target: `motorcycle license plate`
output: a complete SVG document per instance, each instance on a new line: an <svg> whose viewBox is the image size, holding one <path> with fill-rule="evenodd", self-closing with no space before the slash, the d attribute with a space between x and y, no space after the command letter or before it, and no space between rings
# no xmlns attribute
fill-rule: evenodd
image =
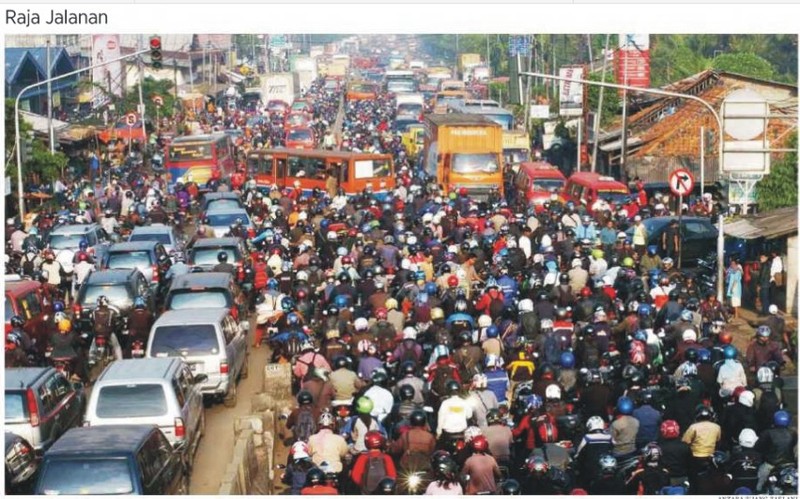
<svg viewBox="0 0 800 499"><path fill-rule="evenodd" d="M137 356L143 356L144 352L143 349L135 349L133 350L132 351L132 355Z"/></svg>

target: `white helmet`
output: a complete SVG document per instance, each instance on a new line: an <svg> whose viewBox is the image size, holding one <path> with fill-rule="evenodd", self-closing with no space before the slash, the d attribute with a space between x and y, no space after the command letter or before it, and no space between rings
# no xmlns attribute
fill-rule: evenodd
<svg viewBox="0 0 800 499"><path fill-rule="evenodd" d="M416 340L417 336L417 332L415 328L411 326L409 326L403 329L403 338L405 339L409 339Z"/></svg>
<svg viewBox="0 0 800 499"><path fill-rule="evenodd" d="M362 317L363 318L357 318L354 322L354 326L357 331L362 331L368 329L369 325L367 319Z"/></svg>
<svg viewBox="0 0 800 499"><path fill-rule="evenodd" d="M768 367L764 366L759 368L756 375L758 383L763 384L772 383L774 379L774 372Z"/></svg>
<svg viewBox="0 0 800 499"><path fill-rule="evenodd" d="M404 258L401 262L401 268L405 270L409 270L411 266L411 263L409 259L408 258Z"/></svg>
<svg viewBox="0 0 800 499"><path fill-rule="evenodd" d="M511 238L509 238L506 242L506 247L509 248L517 248L517 243L515 239Z"/></svg>
<svg viewBox="0 0 800 499"><path fill-rule="evenodd" d="M314 350L314 346L312 342L308 340L307 340L302 343L301 347L301 351L303 351Z"/></svg>
<svg viewBox="0 0 800 499"><path fill-rule="evenodd" d="M758 439L756 432L750 428L743 428L738 437L739 445L745 448L750 448L754 447Z"/></svg>
<svg viewBox="0 0 800 499"><path fill-rule="evenodd" d="M425 213L422 218L423 225L424 224L431 223L433 220L433 215L430 213Z"/></svg>
<svg viewBox="0 0 800 499"><path fill-rule="evenodd" d="M542 319L540 323L540 328L543 330L552 330L554 326L553 320L549 319Z"/></svg>
<svg viewBox="0 0 800 499"><path fill-rule="evenodd" d="M755 400L755 396L753 392L748 390L744 390L746 391L741 392L737 401L744 406L752 408Z"/></svg>
<svg viewBox="0 0 800 499"><path fill-rule="evenodd" d="M472 387L479 389L485 389L488 385L488 379L486 375L482 374L474 374L472 381Z"/></svg>
<svg viewBox="0 0 800 499"><path fill-rule="evenodd" d="M464 437L466 442L471 442L475 437L483 435L480 428L476 426L469 426L464 432Z"/></svg>
<svg viewBox="0 0 800 499"><path fill-rule="evenodd" d="M686 342L688 341L692 341L696 342L697 340L697 334L694 330L690 329L686 329L682 334L682 340Z"/></svg>
<svg viewBox="0 0 800 499"><path fill-rule="evenodd" d="M334 231L329 231L327 234L327 239L330 241L336 241L338 238L338 236L336 232Z"/></svg>
<svg viewBox="0 0 800 499"><path fill-rule="evenodd" d="M556 400L560 400L562 395L561 388L556 384L551 384L546 387L545 394L545 399Z"/></svg>
<svg viewBox="0 0 800 499"><path fill-rule="evenodd" d="M491 316L484 314L478 318L478 326L481 328L485 328L491 326L492 322Z"/></svg>
<svg viewBox="0 0 800 499"><path fill-rule="evenodd" d="M332 414L328 412L323 412L320 416L317 424L321 427L333 427L335 420Z"/></svg>
<svg viewBox="0 0 800 499"><path fill-rule="evenodd" d="M778 309L777 305L773 304L771 304L768 309L769 314L773 315L777 315L778 311Z"/></svg>
<svg viewBox="0 0 800 499"><path fill-rule="evenodd" d="M308 273L303 270L299 270L296 275L296 279L299 281L307 281L308 279Z"/></svg>
<svg viewBox="0 0 800 499"><path fill-rule="evenodd" d="M532 300L527 298L522 300L521 300L518 305L519 312L522 313L532 312L534 307Z"/></svg>
<svg viewBox="0 0 800 499"><path fill-rule="evenodd" d="M591 416L587 422L586 425L587 432L597 431L598 430L605 430L605 423L601 417L597 416Z"/></svg>
<svg viewBox="0 0 800 499"><path fill-rule="evenodd" d="M292 458L296 460L309 458L310 457L308 444L302 441L294 443L291 448L291 452Z"/></svg>

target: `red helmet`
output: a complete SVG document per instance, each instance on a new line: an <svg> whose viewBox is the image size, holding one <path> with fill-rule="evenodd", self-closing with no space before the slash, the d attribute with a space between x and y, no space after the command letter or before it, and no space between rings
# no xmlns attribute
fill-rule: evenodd
<svg viewBox="0 0 800 499"><path fill-rule="evenodd" d="M680 427L678 423L674 420L666 420L661 423L660 430L660 435L665 439L677 439L680 435Z"/></svg>
<svg viewBox="0 0 800 499"><path fill-rule="evenodd" d="M79 262L84 262L88 261L88 254L84 253L85 252L80 252L79 254L78 252L77 258Z"/></svg>
<svg viewBox="0 0 800 499"><path fill-rule="evenodd" d="M271 250L271 254L274 255L281 255L281 253L282 253L280 248L276 247Z"/></svg>
<svg viewBox="0 0 800 499"><path fill-rule="evenodd" d="M352 265L352 258L349 256L343 256L341 262L344 265Z"/></svg>
<svg viewBox="0 0 800 499"><path fill-rule="evenodd" d="M353 237L357 236L358 232L356 228L350 228L348 231L348 235L349 237Z"/></svg>
<svg viewBox="0 0 800 499"><path fill-rule="evenodd" d="M255 257L256 261L260 261L259 262L264 260L264 257L263 253L257 252L256 254L255 252Z"/></svg>
<svg viewBox="0 0 800 499"><path fill-rule="evenodd" d="M466 187L460 187L459 190L459 194L462 196L467 196L468 192L468 191Z"/></svg>
<svg viewBox="0 0 800 499"><path fill-rule="evenodd" d="M364 438L365 445L367 449L381 449L384 447L386 440L384 436L378 431L373 430L367 433Z"/></svg>
<svg viewBox="0 0 800 499"><path fill-rule="evenodd" d="M447 280L447 283L449 287L457 287L459 283L459 278L455 275L450 275Z"/></svg>
<svg viewBox="0 0 800 499"><path fill-rule="evenodd" d="M582 297L587 298L591 296L592 294L592 292L590 288L588 287L583 287L580 292L580 294Z"/></svg>
<svg viewBox="0 0 800 499"><path fill-rule="evenodd" d="M306 298L307 295L305 290L303 289L297 291L297 299L301 300Z"/></svg>
<svg viewBox="0 0 800 499"><path fill-rule="evenodd" d="M380 320L386 320L388 316L388 311L385 307L381 307L377 309L376 308L375 314L376 318Z"/></svg>
<svg viewBox="0 0 800 499"><path fill-rule="evenodd" d="M720 343L724 345L728 345L732 343L733 338L731 333L727 331L725 331L719 335L719 339Z"/></svg>
<svg viewBox="0 0 800 499"><path fill-rule="evenodd" d="M487 452L489 448L489 443L485 436L481 435L477 435L472 439L471 443L472 447L475 452Z"/></svg>

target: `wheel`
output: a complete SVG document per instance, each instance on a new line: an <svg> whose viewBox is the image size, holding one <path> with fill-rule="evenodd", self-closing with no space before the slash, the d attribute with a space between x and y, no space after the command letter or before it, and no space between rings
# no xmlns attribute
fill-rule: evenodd
<svg viewBox="0 0 800 499"><path fill-rule="evenodd" d="M246 379L249 375L249 353L246 352L245 355L243 363L242 370L240 376L242 379Z"/></svg>
<svg viewBox="0 0 800 499"><path fill-rule="evenodd" d="M224 398L223 403L225 407L231 408L236 406L238 393L237 384L235 379L232 379L227 393Z"/></svg>

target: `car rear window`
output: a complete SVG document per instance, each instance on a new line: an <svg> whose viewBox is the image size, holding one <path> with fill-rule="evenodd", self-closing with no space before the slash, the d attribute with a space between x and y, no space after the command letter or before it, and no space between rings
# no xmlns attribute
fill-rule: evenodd
<svg viewBox="0 0 800 499"><path fill-rule="evenodd" d="M250 224L248 216L244 213L235 213L228 213L208 214L207 217L209 221L208 225L213 227L228 226L232 225L237 219L241 219L244 226L248 226Z"/></svg>
<svg viewBox="0 0 800 499"><path fill-rule="evenodd" d="M225 251L228 256L228 262L231 263L235 262L239 258L234 247L226 247L224 248L197 248L191 251L191 264L196 265L215 265L219 262L217 257L220 251Z"/></svg>
<svg viewBox="0 0 800 499"><path fill-rule="evenodd" d="M5 400L4 409L5 421L6 423L26 420L27 418L25 410L25 401L22 393L14 392L5 392Z"/></svg>
<svg viewBox="0 0 800 499"><path fill-rule="evenodd" d="M150 355L154 357L178 357L184 354L189 355L198 355L215 354L219 352L219 346L215 329L213 325L177 325L173 326L161 326L154 330Z"/></svg>
<svg viewBox="0 0 800 499"><path fill-rule="evenodd" d="M231 199L216 199L208 202L206 210L214 210L233 209L240 208L240 204L237 200Z"/></svg>
<svg viewBox="0 0 800 499"><path fill-rule="evenodd" d="M104 295L107 297L112 304L125 302L131 300L126 284L116 284L114 285L88 285L84 287L84 293L81 299L81 303L83 306L96 304L98 297Z"/></svg>
<svg viewBox="0 0 800 499"><path fill-rule="evenodd" d="M130 236L129 240L130 242L153 241L168 245L171 244L171 239L169 234L165 233L141 233L137 234L135 233Z"/></svg>
<svg viewBox="0 0 800 499"><path fill-rule="evenodd" d="M166 415L168 408L163 386L158 384L129 384L127 385L105 386L100 389L95 412L98 418L111 418L152 417Z"/></svg>
<svg viewBox="0 0 800 499"><path fill-rule="evenodd" d="M222 290L214 290L200 291L184 290L173 293L168 306L169 310L197 309L214 308L226 308L230 306L228 294Z"/></svg>
<svg viewBox="0 0 800 499"><path fill-rule="evenodd" d="M132 251L128 252L119 252L109 253L107 265L111 269L128 269L149 267L152 263L151 256L149 251Z"/></svg>
<svg viewBox="0 0 800 499"><path fill-rule="evenodd" d="M58 459L50 460L46 465L42 476L40 480L39 491L45 495L104 495L131 494L134 490L129 462L126 458L98 458L96 459Z"/></svg>

